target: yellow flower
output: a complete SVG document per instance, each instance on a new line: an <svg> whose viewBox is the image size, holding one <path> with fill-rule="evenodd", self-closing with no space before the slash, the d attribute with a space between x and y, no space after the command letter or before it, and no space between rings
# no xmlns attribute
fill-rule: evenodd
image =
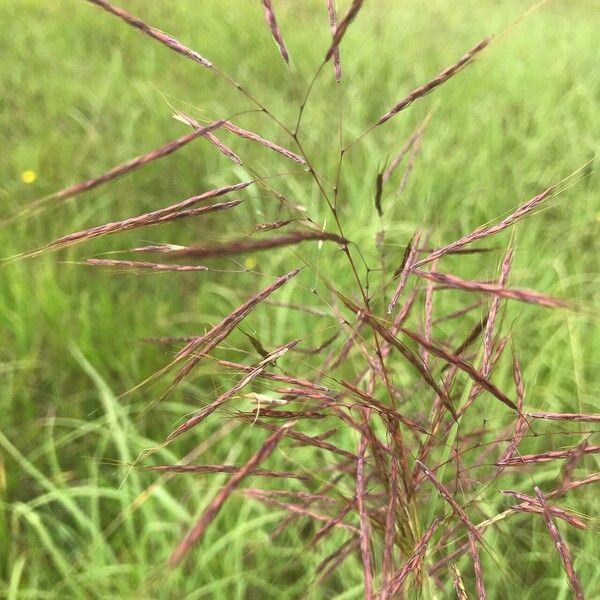
<svg viewBox="0 0 600 600"><path fill-rule="evenodd" d="M244 267L248 270L253 270L257 265L257 261L254 257L250 256L245 259L244 263Z"/></svg>
<svg viewBox="0 0 600 600"><path fill-rule="evenodd" d="M596 214L596 219L599 223L600 222L600 212Z"/></svg>
<svg viewBox="0 0 600 600"><path fill-rule="evenodd" d="M37 178L37 173L33 170L29 169L24 171L21 174L21 179L23 183L27 184L31 184L35 182Z"/></svg>

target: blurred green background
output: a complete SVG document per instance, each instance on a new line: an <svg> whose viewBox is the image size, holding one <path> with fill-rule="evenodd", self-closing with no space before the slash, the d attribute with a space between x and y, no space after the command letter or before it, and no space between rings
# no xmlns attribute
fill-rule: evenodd
<svg viewBox="0 0 600 600"><path fill-rule="evenodd" d="M144 449L158 446L177 421L228 381L226 373L205 372L182 392L157 405L159 389L151 387L117 398L168 362L171 352L142 342L146 337L198 333L271 280L256 273L117 274L78 264L84 258L148 243L231 239L251 233L253 223L282 219L274 196L249 188L244 205L225 216L120 235L28 260L4 261L0 271L0 373L0 595L9 598L361 598L361 571L354 560L347 561L327 586L317 586L311 572L328 551L326 544L315 554L298 554L304 538L294 530L275 543L268 536L283 515L234 498L215 522L187 567L171 573L162 567L174 545L224 478L175 476L124 470ZM597 307L600 299L600 185L594 161L600 141L598 45L600 17L595 0L550 0L522 21L510 25L531 6L526 1L368 2L342 43L343 86L338 94L329 67L320 77L306 112L302 135L307 151L328 177L336 165L338 115L342 105L347 140L357 135L414 87L430 79L487 34L503 32L463 73L368 137L348 155L343 177L341 218L347 235L376 260L373 238L379 226L372 205L374 177L433 106L435 111L406 191L387 201L388 261L396 263L416 226L426 222L435 244L451 241L482 223L509 213L515 206L583 167L541 211L518 226L512 282ZM0 0L0 201L3 220L24 210L36 199L156 147L188 131L170 115L177 108L204 120L225 117L253 107L221 80L81 0ZM285 122L292 125L300 98L331 40L325 1L274 2L293 63L289 73L273 44L258 0L150 2L128 0L123 7L199 51L246 86ZM11 257L79 229L151 210L218 186L248 178L249 172L271 177L273 187L307 208L316 222L324 223L328 214L311 182L294 164L242 140L226 138L245 163L235 166L203 139L112 184L0 228L1 257ZM597 317L519 307L511 313L513 338L524 365L529 400L536 409L597 412L600 358ZM544 525L525 516L517 533L494 532L487 538L496 553L485 558L490 598L568 598L571 594ZM156 462L179 462L189 451L201 463L240 462L264 435L217 418L158 452ZM271 347L313 329L306 345L315 346L331 334L331 318L318 324L286 311L261 306L246 325ZM330 265L340 287L352 290L351 276L335 266L338 259L314 247L253 256L257 272L275 275L306 260ZM578 571L590 598L600 590L596 560L600 546L595 528L569 535ZM499 252L459 271L463 277L493 278L509 235L498 238ZM289 143L263 114L238 116L236 123L281 143ZM310 302L315 276L308 271L275 299ZM594 517L599 506L593 491L580 493L571 508ZM231 341L231 352L252 353L240 335ZM226 271L240 266L223 259L211 264ZM308 454L282 460L308 461Z"/></svg>

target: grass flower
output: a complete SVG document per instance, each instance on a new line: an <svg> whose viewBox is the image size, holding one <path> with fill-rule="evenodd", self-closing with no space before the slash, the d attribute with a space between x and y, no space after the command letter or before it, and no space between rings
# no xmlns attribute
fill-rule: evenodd
<svg viewBox="0 0 600 600"><path fill-rule="evenodd" d="M245 269L250 270L251 270L255 269L258 263L257 262L256 258L252 256L250 256L245 259L244 264Z"/></svg>
<svg viewBox="0 0 600 600"><path fill-rule="evenodd" d="M28 185L34 183L37 179L37 174L34 170L30 169L26 169L28 170L24 170L21 174L21 178L22 182Z"/></svg>

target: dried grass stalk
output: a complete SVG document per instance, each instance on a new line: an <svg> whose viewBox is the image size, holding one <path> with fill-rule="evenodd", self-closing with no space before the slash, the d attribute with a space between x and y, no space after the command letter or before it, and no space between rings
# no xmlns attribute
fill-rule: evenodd
<svg viewBox="0 0 600 600"><path fill-rule="evenodd" d="M432 281L428 281L425 297L425 311L424 334L424 339L431 343L433 312L433 303L434 287ZM429 353L427 349L422 349L422 358L425 365L429 368ZM437 268L437 260L431 264L431 272L436 272Z"/></svg>
<svg viewBox="0 0 600 600"><path fill-rule="evenodd" d="M357 503L360 520L360 544L363 569L364 593L365 599L370 600L373 598L373 586L372 561L369 518L367 507L366 494L365 469L365 456L367 444L367 439L363 434L359 441L357 468L356 475L356 491Z"/></svg>
<svg viewBox="0 0 600 600"><path fill-rule="evenodd" d="M212 63L197 52L187 47L177 40L168 34L146 24L142 21L122 9L111 4L105 0L87 0L91 3L120 18L128 24L173 50L189 59L206 68L212 68Z"/></svg>
<svg viewBox="0 0 600 600"><path fill-rule="evenodd" d="M327 406L335 413L337 417L352 428L364 435L369 435L368 428L362 425L348 413L340 407L337 397L327 394L309 391L304 389L281 388L275 391L286 395L285 397L290 400L294 400L298 397L304 397L323 402Z"/></svg>
<svg viewBox="0 0 600 600"><path fill-rule="evenodd" d="M482 567L478 549L477 546L477 541L470 530L468 535L469 541L469 548L474 567L477 594L478 600L486 600L487 596L484 585Z"/></svg>
<svg viewBox="0 0 600 600"><path fill-rule="evenodd" d="M595 483L600 483L600 473L595 473L583 479L569 482L565 485L554 491L549 493L548 496L552 497L563 494L569 491L588 485Z"/></svg>
<svg viewBox="0 0 600 600"><path fill-rule="evenodd" d="M411 135L399 152L394 158L384 173L383 178L383 183L387 183L402 160L419 140L421 139L433 113L430 112Z"/></svg>
<svg viewBox="0 0 600 600"><path fill-rule="evenodd" d="M430 434L420 448L418 458L422 463L426 460L429 454L435 446L437 439L438 430L441 424L444 413L444 405L441 398L437 396L434 401L434 406L430 429ZM452 382L458 371L458 367L451 365L443 383L444 389L450 389ZM413 474L413 485L416 486L419 473L416 467ZM453 421L458 421L456 416ZM454 411L453 416L456 414Z"/></svg>
<svg viewBox="0 0 600 600"><path fill-rule="evenodd" d="M587 530L587 525L569 512L561 508L547 505L543 508L538 499L512 490L502 490L501 493L505 495L517 498L521 503L510 507L513 511L543 514L546 509L553 517L562 519L572 526L582 530Z"/></svg>
<svg viewBox="0 0 600 600"><path fill-rule="evenodd" d="M520 412L515 428L515 431L508 448L498 461L503 462L514 456L521 441L525 434L527 422L523 416L523 410L525 394L525 387L519 362L515 353L513 351L513 373L517 396L517 405ZM499 473L503 470L500 468Z"/></svg>
<svg viewBox="0 0 600 600"><path fill-rule="evenodd" d="M374 202L377 213L380 218L384 217L383 216L383 211L381 202L383 190L383 172L377 173L375 188L375 193Z"/></svg>
<svg viewBox="0 0 600 600"><path fill-rule="evenodd" d="M297 431L292 431L287 435L301 446L311 446L356 462L358 457L354 454L323 439L326 436L310 436ZM276 426L273 424L254 417L250 418L241 416L240 418L246 422L272 431L276 431Z"/></svg>
<svg viewBox="0 0 600 600"><path fill-rule="evenodd" d="M535 489L536 495L543 510L544 519L560 556L563 566L568 578L571 587L577 600L584 600L584 594L579 580L575 572L572 559L571 554L558 529L552 518L552 514L548 508L540 488L536 486Z"/></svg>
<svg viewBox="0 0 600 600"><path fill-rule="evenodd" d="M424 555L427 550L430 541L441 521L436 518L417 544L412 554L401 569L393 576L391 581L386 589L382 591L382 597L394 597L398 594L403 597L402 591L406 580L411 573L418 571Z"/></svg>
<svg viewBox="0 0 600 600"><path fill-rule="evenodd" d="M242 160L234 151L221 142L217 136L211 133L207 133L205 136L219 151L233 162L237 164L242 164Z"/></svg>
<svg viewBox="0 0 600 600"><path fill-rule="evenodd" d="M468 600L468 595L462 577L461 573L456 564L453 563L451 566L453 577L453 582L455 590L457 594L457 600Z"/></svg>
<svg viewBox="0 0 600 600"><path fill-rule="evenodd" d="M212 204L204 207L179 211L173 211L171 206L152 213L148 213L116 222L109 223L66 235L48 244L47 248L57 248L74 244L98 237L166 223L187 218L191 218L223 210L234 208L241 204L241 200ZM198 196L184 202L197 201Z"/></svg>
<svg viewBox="0 0 600 600"><path fill-rule="evenodd" d="M168 264L164 264L147 262L122 260L106 259L96 259L93 258L85 260L86 264L98 266L106 266L121 269L164 271L191 272L200 271L208 271L207 267L198 265L198 266Z"/></svg>
<svg viewBox="0 0 600 600"><path fill-rule="evenodd" d="M349 556L359 548L361 542L356 538L352 538L343 544L336 550L323 560L317 568L316 573L320 575L318 581L321 584L328 579Z"/></svg>
<svg viewBox="0 0 600 600"><path fill-rule="evenodd" d="M489 227L485 226L481 226L462 238L430 253L429 255L415 263L413 267L420 267L447 254L453 253L467 245L500 232L511 226L538 206L553 193L553 188L548 188L543 192L523 204L507 217L495 225Z"/></svg>
<svg viewBox="0 0 600 600"><path fill-rule="evenodd" d="M365 0L353 0L352 4L347 13L338 24L333 33L333 41L325 56L325 62L327 62L334 54L347 30L348 27L355 18L360 10Z"/></svg>
<svg viewBox="0 0 600 600"><path fill-rule="evenodd" d="M336 234L316 231L294 231L282 236L265 239L257 239L237 240L204 246L170 247L172 246L150 246L134 248L135 252L160 252L174 258L189 258L200 259L233 255L249 252L263 251L297 244L307 241L331 241L345 246L348 241Z"/></svg>
<svg viewBox="0 0 600 600"><path fill-rule="evenodd" d="M426 467L422 462L417 460L416 463L433 485L441 496L450 506L457 517L467 528L477 541L483 545L484 541L481 535L477 529L469 519L465 511L454 499L448 490L436 477L431 470Z"/></svg>
<svg viewBox="0 0 600 600"><path fill-rule="evenodd" d="M276 19L271 0L262 0L263 7L265 18L270 29L273 37L279 49L281 55L285 62L289 65L289 54L287 49L280 29Z"/></svg>
<svg viewBox="0 0 600 600"><path fill-rule="evenodd" d="M547 497L554 497L562 495L567 492L585 486L595 483L600 483L600 473L595 473L583 479L572 482L565 488L558 488L548 493ZM448 555L431 566L428 570L430 575L434 575L444 568L450 563L465 554L469 549L468 543L462 545ZM512 507L477 525L478 530L482 532L490 526L513 514L517 514L519 511ZM539 502L539 498L536 502Z"/></svg>
<svg viewBox="0 0 600 600"><path fill-rule="evenodd" d="M426 95L456 74L490 43L492 38L489 37L484 39L477 44L464 55L454 64L444 70L433 79L427 83L420 86L412 91L403 99L378 120L375 126L381 125L406 108L417 99Z"/></svg>
<svg viewBox="0 0 600 600"><path fill-rule="evenodd" d="M399 351L405 358L419 373L424 381L441 397L447 399L447 395L438 385L433 378L430 372L423 363L420 357L414 355L409 348L394 336L390 330L381 324L376 317L369 312L361 309L356 305L348 302L347 306L352 310L363 320L367 323L388 343Z"/></svg>
<svg viewBox="0 0 600 600"><path fill-rule="evenodd" d="M312 315L323 317L330 317L331 313L328 311L314 306L304 305L289 303L283 303L271 300L268 300L264 303L272 306L302 312L307 314Z"/></svg>
<svg viewBox="0 0 600 600"><path fill-rule="evenodd" d="M302 165L306 165L306 160L301 156L285 148L254 133L241 128L226 120L223 127L239 137L253 141L277 153L278 153L295 162Z"/></svg>
<svg viewBox="0 0 600 600"><path fill-rule="evenodd" d="M305 165L306 161L303 157L291 151L252 132L246 130L226 120L222 122L222 127L241 138L253 141L292 160L298 164ZM177 111L174 117L198 131L202 129L202 125L190 116L184 113Z"/></svg>
<svg viewBox="0 0 600 600"><path fill-rule="evenodd" d="M394 548L396 532L396 525L398 498L398 464L397 457L390 457L390 474L386 520L384 539L384 548L382 564L382 587L384 590L388 588L393 567L394 557ZM382 594L382 600L388 596Z"/></svg>
<svg viewBox="0 0 600 600"><path fill-rule="evenodd" d="M327 391L328 389L305 379L293 377L286 375L279 374L263 371L258 377L271 380L294 386L305 387L313 390L317 392ZM218 359L214 361L220 365L226 367L245 372L250 372L254 370L254 367L234 362ZM197 335L196 337L191 337L187 340L197 339Z"/></svg>
<svg viewBox="0 0 600 600"><path fill-rule="evenodd" d="M561 473L561 481L559 489L565 489L571 481L572 481L575 469L583 456L586 448L588 447L588 440L586 437L577 447L577 451L565 461Z"/></svg>
<svg viewBox="0 0 600 600"><path fill-rule="evenodd" d="M298 520L299 515L294 514L290 514L283 520L273 532L271 536L273 539L281 534L288 527ZM325 493L330 492L336 489L338 484L346 474L342 471L332 479L321 486L317 491L321 493ZM309 549L314 546L318 541L315 536L308 546ZM352 464L355 462L346 460L343 464L346 466ZM307 508L313 503L309 501L304 504ZM337 464L331 469L324 469L327 470L337 470ZM326 528L328 524L325 524L322 529ZM346 516L343 514L342 519Z"/></svg>
<svg viewBox="0 0 600 600"><path fill-rule="evenodd" d="M417 422L409 418L380 401L361 389L354 385L342 380L341 383L344 387L360 398L364 403L366 407L374 409L393 422L398 422L402 423L412 430L417 431L421 433L428 434L429 432Z"/></svg>
<svg viewBox="0 0 600 600"><path fill-rule="evenodd" d="M600 422L600 414L567 413L543 412L528 412L524 415L535 419L551 420L566 421L587 422L593 423Z"/></svg>
<svg viewBox="0 0 600 600"><path fill-rule="evenodd" d="M357 498L354 497L346 503L336 516L328 520L317 532L309 545L311 547L317 544L322 539L328 535L349 513L352 510L356 507L357 502Z"/></svg>
<svg viewBox="0 0 600 600"><path fill-rule="evenodd" d="M493 337L497 314L500 304L500 296L494 295L488 315L484 336L482 366L481 370L484 377L488 377L490 371L493 346ZM503 259L500 276L497 284L499 288L505 288L507 283L510 270L514 254L514 249L510 245ZM436 265L436 262L431 263Z"/></svg>
<svg viewBox="0 0 600 600"><path fill-rule="evenodd" d="M330 354L323 363L322 370L326 372L331 369L335 369L345 362L356 342L365 324L363 321L359 321L356 326L352 329L348 338L340 350L336 358L334 353Z"/></svg>
<svg viewBox="0 0 600 600"><path fill-rule="evenodd" d="M294 349L295 352L312 355L317 354L328 348L334 342L339 338L341 332L336 332L331 336L324 341L319 345L315 347L307 348L303 348L299 347Z"/></svg>
<svg viewBox="0 0 600 600"><path fill-rule="evenodd" d="M254 497L270 497L274 498L281 497L291 497L299 501L309 504L319 503L324 504L335 504L336 500L330 496L325 494L313 493L288 490L267 490L259 488L244 488L244 493Z"/></svg>
<svg viewBox="0 0 600 600"><path fill-rule="evenodd" d="M487 317L484 317L472 328L467 336L460 345L453 350L453 353L457 355L461 355L469 349L473 343L477 340L484 329L485 329L487 321ZM450 369L450 364L446 366Z"/></svg>
<svg viewBox="0 0 600 600"><path fill-rule="evenodd" d="M422 232L421 228L418 228L415 232L412 239L407 246L401 265L394 274L394 278L399 276L399 280L398 284L387 309L387 315L391 314L398 301L399 298L406 285L411 269L416 257L418 244L419 243Z"/></svg>
<svg viewBox="0 0 600 600"><path fill-rule="evenodd" d="M427 341L417 334L402 327L401 332L429 350L434 355L450 364L454 365L464 372L473 380L507 406L515 411L519 412L517 405L501 390L488 379L482 376L474 367L459 356L445 349Z"/></svg>
<svg viewBox="0 0 600 600"><path fill-rule="evenodd" d="M409 317L418 295L418 289L413 289L410 293L394 319L390 332L393 335L397 335L401 327ZM385 355L389 354L390 345L386 342L381 352Z"/></svg>
<svg viewBox="0 0 600 600"><path fill-rule="evenodd" d="M436 325L440 323L459 318L471 312L476 309L480 308L482 305L481 301L477 301L468 305L463 308L456 311L440 317L434 320L432 324Z"/></svg>
<svg viewBox="0 0 600 600"><path fill-rule="evenodd" d="M539 464L554 460L566 459L573 456L578 452L579 448L578 447L565 450L549 451L532 455L522 455L508 458L504 460L496 462L496 466L508 466L512 467L530 464ZM583 454L594 454L600 452L600 445L590 445L584 449Z"/></svg>
<svg viewBox="0 0 600 600"><path fill-rule="evenodd" d="M253 416L259 413L263 418L278 419L283 419L287 420L294 419L303 419L308 420L323 419L331 416L330 414L316 410L288 411L276 408L272 409L259 407L253 412L248 411L239 413L245 416Z"/></svg>
<svg viewBox="0 0 600 600"><path fill-rule="evenodd" d="M429 272L418 269L413 269L412 272L416 275L427 280L439 283L449 287L477 293L485 293L500 297L517 300L524 302L552 308L558 308L569 306L567 302L534 291L514 288L506 288L495 284L477 281L467 281L453 275L434 272Z"/></svg>
<svg viewBox="0 0 600 600"><path fill-rule="evenodd" d="M314 520L324 522L329 522L330 518L308 508L295 504L278 501L271 497L263 490L256 489L254 490L244 490L244 494L268 505L285 510L289 512L308 517ZM355 527L339 520L335 525L340 528L351 532L358 535L359 530Z"/></svg>
<svg viewBox="0 0 600 600"><path fill-rule="evenodd" d="M108 171L96 177L80 182L54 193L50 196L36 202L33 207L47 201L61 201L78 195L121 177L149 163L164 157L175 152L188 144L197 138L223 125L224 121L215 121L207 126L186 135L180 137L156 149L136 157L120 164L112 168Z"/></svg>
<svg viewBox="0 0 600 600"><path fill-rule="evenodd" d="M174 567L180 562L196 543L200 540L209 524L214 520L225 502L242 481L273 453L280 441L295 423L291 422L284 425L268 438L258 451L238 472L234 474L224 487L217 493L202 514L199 520L192 530L184 537L171 556L169 562L170 566Z"/></svg>
<svg viewBox="0 0 600 600"><path fill-rule="evenodd" d="M336 33L337 27L337 16L335 4L335 0L327 0L327 4L329 20L330 25L332 34L334 38ZM333 52L334 64L334 70L336 81L339 85L342 75L341 63L340 59L339 46L336 46Z"/></svg>
<svg viewBox="0 0 600 600"><path fill-rule="evenodd" d="M287 220L282 220L270 223L259 223L255 224L255 229L258 231L269 231L281 228L286 226L293 221L289 219Z"/></svg>
<svg viewBox="0 0 600 600"><path fill-rule="evenodd" d="M407 165L403 173L401 181L396 194L400 195L405 190L407 186L415 165L416 164L416 160L420 152L422 143L422 135L416 139L416 140L411 149Z"/></svg>
<svg viewBox="0 0 600 600"><path fill-rule="evenodd" d="M192 358L184 368L180 370L175 379L174 385L183 379L200 361L202 357L213 349L222 341L227 338L233 330L254 308L257 305L299 273L302 269L296 269L279 278L273 283L265 288L260 292L251 297L248 301L237 308L218 324L213 327L204 335L198 336L188 343L176 356L175 360L180 361L201 348L201 354Z"/></svg>
<svg viewBox="0 0 600 600"><path fill-rule="evenodd" d="M470 407L481 393L483 388L480 386L474 386L471 393L469 394L469 398L457 412L457 415L460 419ZM492 359L490 369L490 373L496 365L503 354L510 337L506 335L503 339L502 337L496 347L495 353ZM476 329L483 331L485 325L485 321L482 321ZM520 417L523 417L523 416L518 404L515 406ZM523 419L524 425L527 422Z"/></svg>
<svg viewBox="0 0 600 600"><path fill-rule="evenodd" d="M220 473L237 474L243 467L232 465L182 465L176 464L174 465L159 465L142 467L144 470L155 471L163 473L202 474L209 474ZM250 476L267 477L281 479L290 479L306 481L310 478L293 472L285 471L274 471L257 468L247 474Z"/></svg>
<svg viewBox="0 0 600 600"><path fill-rule="evenodd" d="M298 340L294 340L276 349L268 355L251 371L234 386L222 394L215 400L211 403L203 408L200 412L189 419L174 431L167 437L167 441L170 441L176 437L187 431L205 419L227 401L234 396L244 387L263 372L267 366L272 363L285 352L298 343Z"/></svg>

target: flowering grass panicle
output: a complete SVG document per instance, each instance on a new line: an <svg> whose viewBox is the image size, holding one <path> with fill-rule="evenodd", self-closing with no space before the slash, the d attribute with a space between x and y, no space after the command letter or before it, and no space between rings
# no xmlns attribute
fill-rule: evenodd
<svg viewBox="0 0 600 600"><path fill-rule="evenodd" d="M299 104L295 126L289 126L227 72L175 38L105 0L88 1L225 82L244 102L251 101L260 115L283 139L275 141L233 123L244 111L202 124L180 111L174 115L192 131L164 145L37 201L35 211L111 182L203 138L251 178L227 183L157 209L64 235L38 251L56 251L95 238L193 218L195 243L143 243L127 253L160 256L160 261L104 258L86 258L86 265L136 272L169 272L178 277L219 278L224 263L269 280L234 309L226 312L205 330L148 340L170 346L173 358L149 382L169 378L163 397L191 381L198 371L225 370L231 383L214 395L210 389L165 437L165 445L182 436L192 436L210 421L230 418L255 431L256 449L244 464L196 465L139 463L140 468L161 472L229 476L173 550L170 568L195 560L195 550L221 510L237 491L248 502L274 507L285 516L272 533L274 543L285 530L296 528L299 551L319 551L325 539L335 540L336 550L315 564L315 585L327 588L344 560L360 562L365 599L399 598L407 594L487 598L485 560L495 552L485 532L495 527L497 536L511 536L511 521L527 518L547 528L576 597L584 597L568 541L557 527L587 529L588 522L553 502L599 481L598 474L578 473L586 458L600 451L576 425L598 423L600 415L580 412L542 412L535 407L536 386L525 388L517 351L507 357L512 333L505 318L508 302L524 303L542 309L577 310L568 300L511 285L511 265L519 246L510 242L493 281L455 274L489 265L496 249L477 246L522 221L556 194L555 186L540 186L538 193L509 214L444 244L432 246L433 226L414 222L412 237L400 239L404 252L391 257L381 250L392 202L401 203L421 148L433 126L431 111L390 162L385 148L378 172L364 173L374 181L375 201L365 229L377 221L381 229L378 240L353 239L353 204L370 200L347 197L343 185L348 156L375 129L460 74L500 37L488 36L433 78L415 88L350 143L343 118L339 119L339 138L332 143L336 169L313 163L303 144L302 114L318 77L330 77L341 90L347 77L341 50L349 27L360 28L360 14L378 7L354 0L345 13L337 13L334 1L324 2L328 50ZM307 188L304 199L276 189L281 173L252 170L237 144L252 143L271 151L266 154L301 171ZM302 340L291 335L274 341L275 330L247 333L244 322L257 310L286 311L310 322ZM290 56L278 18L285 4L262 0L265 19L282 59L290 66ZM492 515L482 497L502 477L512 477L505 499L516 503ZM278 211L256 224L244 209L265 198L276 202ZM537 469L566 460L564 472L544 471L544 493L533 483ZM245 359L232 361L230 341L239 331L244 335ZM326 319L328 336L307 348L306 344ZM246 232L228 226L225 215L248 220ZM389 190L405 157L407 163L395 195ZM450 308L443 292L450 291L465 302ZM505 386L498 374L505 367L515 381ZM23 183L35 182L35 171L24 171ZM561 432L579 438L571 445L562 442ZM290 67L288 74L296 87L296 72ZM331 59L333 70L321 69ZM550 429L557 421L565 430ZM293 261L293 271L281 266Z"/></svg>

